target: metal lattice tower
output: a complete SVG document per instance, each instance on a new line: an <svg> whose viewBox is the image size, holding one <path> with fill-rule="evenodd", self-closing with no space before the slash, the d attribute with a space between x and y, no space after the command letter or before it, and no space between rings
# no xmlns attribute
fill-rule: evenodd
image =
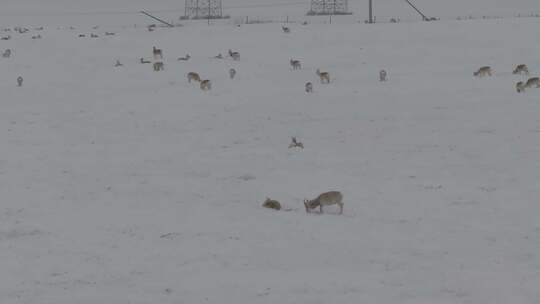
<svg viewBox="0 0 540 304"><path fill-rule="evenodd" d="M185 0L185 18L190 19L218 19L222 18L222 4L221 0Z"/></svg>
<svg viewBox="0 0 540 304"><path fill-rule="evenodd" d="M310 10L307 15L338 15L351 14L348 10L348 0L311 0Z"/></svg>

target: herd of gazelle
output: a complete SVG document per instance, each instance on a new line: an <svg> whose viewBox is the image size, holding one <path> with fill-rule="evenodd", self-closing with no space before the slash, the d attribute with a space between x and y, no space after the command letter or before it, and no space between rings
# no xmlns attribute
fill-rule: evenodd
<svg viewBox="0 0 540 304"><path fill-rule="evenodd" d="M206 79L202 79L198 73L194 72L189 72L187 75L188 82L191 83L192 81L199 82L200 89L204 91L208 91L212 88L210 80ZM154 71L160 71L164 70L164 64L162 60L163 58L163 51L153 46L153 57L156 61L153 63L153 67ZM230 57L235 61L240 61L240 53L229 49L228 52ZM236 75L236 70L233 68L229 68L229 76L232 80ZM183 57L179 57L177 61L188 61L191 57L188 53ZM148 60L145 60L144 58L140 58L140 63L143 64L152 63ZM220 55L213 57L219 59L223 59L223 55L219 54Z"/></svg>
<svg viewBox="0 0 540 304"><path fill-rule="evenodd" d="M517 92L520 93L524 92L528 88L540 88L540 77L531 77L525 82L521 81L517 82L515 86ZM492 76L494 70L489 66L483 66L473 73L474 76L481 77L488 76ZM518 64L514 69L512 73L515 75L529 75L529 70L526 64Z"/></svg>
<svg viewBox="0 0 540 304"><path fill-rule="evenodd" d="M211 90L211 82L207 79L203 80L197 72L190 72L186 75L189 83L193 81L199 82L201 90L206 91ZM154 71L160 71L164 70L163 56L163 51L153 46L153 59L156 60L153 64ZM321 83L330 83L330 75L328 72L324 72L317 68L316 74L319 78ZM298 70L302 68L301 62L298 60L290 59L289 63L294 70ZM240 61L240 52L228 50L229 57L236 61ZM313 83L308 81L305 85L305 91L309 93L313 92ZM229 68L229 77L233 80L237 72L234 68ZM178 61L187 61L192 57L188 54L183 57L178 58ZM150 61L140 57L140 64L146 64L151 63ZM223 59L223 55L219 54L213 58ZM384 70L380 72L385 74L384 78L386 78L386 73Z"/></svg>

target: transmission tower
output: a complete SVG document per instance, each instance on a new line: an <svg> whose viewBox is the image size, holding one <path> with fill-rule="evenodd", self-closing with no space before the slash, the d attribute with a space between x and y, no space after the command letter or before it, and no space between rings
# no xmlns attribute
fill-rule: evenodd
<svg viewBox="0 0 540 304"><path fill-rule="evenodd" d="M220 19L223 17L222 12L222 4L221 0L185 0L185 19Z"/></svg>

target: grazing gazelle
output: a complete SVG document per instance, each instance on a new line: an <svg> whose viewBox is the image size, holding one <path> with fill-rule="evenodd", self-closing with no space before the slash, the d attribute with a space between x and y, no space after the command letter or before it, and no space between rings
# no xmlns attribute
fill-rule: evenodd
<svg viewBox="0 0 540 304"><path fill-rule="evenodd" d="M538 77L533 77L528 79L525 85L526 88L530 88L534 86L537 88L540 88L540 78Z"/></svg>
<svg viewBox="0 0 540 304"><path fill-rule="evenodd" d="M387 81L387 72L385 70L381 70L379 73L379 78L380 82L384 82Z"/></svg>
<svg viewBox="0 0 540 304"><path fill-rule="evenodd" d="M293 70L301 69L301 62L298 60L296 60L290 59L290 65L292 66Z"/></svg>
<svg viewBox="0 0 540 304"><path fill-rule="evenodd" d="M519 94L520 93L525 91L526 86L522 81L518 81L520 82L516 83L516 90Z"/></svg>
<svg viewBox="0 0 540 304"><path fill-rule="evenodd" d="M163 62L155 62L153 65L154 72L155 71L162 71L164 70L164 66Z"/></svg>
<svg viewBox="0 0 540 304"><path fill-rule="evenodd" d="M523 64L518 64L514 70L513 69L513 74L522 74L529 75L529 71L527 65Z"/></svg>
<svg viewBox="0 0 540 304"><path fill-rule="evenodd" d="M321 83L329 83L330 81L330 77L328 72L321 72L318 68L315 73L319 76Z"/></svg>
<svg viewBox="0 0 540 304"><path fill-rule="evenodd" d="M492 72L493 72L491 67L489 66L484 66L480 68L479 67L478 71L474 72L473 75L476 76L480 77L487 76L492 76Z"/></svg>
<svg viewBox="0 0 540 304"><path fill-rule="evenodd" d="M311 82L307 82L305 85L305 92L308 93L312 93L313 91L313 84Z"/></svg>
<svg viewBox="0 0 540 304"><path fill-rule="evenodd" d="M198 73L194 72L189 72L187 75L188 81L190 84L192 80L199 82L201 81L201 79Z"/></svg>
<svg viewBox="0 0 540 304"><path fill-rule="evenodd" d="M153 55L154 59L163 59L163 53L161 49L157 49L154 45L153 50Z"/></svg>
<svg viewBox="0 0 540 304"><path fill-rule="evenodd" d="M281 204L276 200L271 199L267 197L262 206L266 208L278 210L282 209L281 208Z"/></svg>
<svg viewBox="0 0 540 304"><path fill-rule="evenodd" d="M316 198L312 200L305 199L304 202L305 208L307 213L309 213L311 209L315 209L316 207L320 207L320 213L323 213L323 206L333 205L335 204L339 205L340 209L340 214L344 213L343 212L343 195L338 191L332 191L326 192L321 194Z"/></svg>
<svg viewBox="0 0 540 304"><path fill-rule="evenodd" d="M207 80L203 80L200 82L200 86L201 90L206 91L211 90L211 84L210 80L206 79Z"/></svg>
<svg viewBox="0 0 540 304"><path fill-rule="evenodd" d="M235 51L236 52L234 52L229 49L228 52L229 52L229 56L234 60L236 61L240 60L240 53Z"/></svg>
<svg viewBox="0 0 540 304"><path fill-rule="evenodd" d="M235 76L237 72L236 71L234 68L230 68L229 71L229 75L230 79L234 79Z"/></svg>

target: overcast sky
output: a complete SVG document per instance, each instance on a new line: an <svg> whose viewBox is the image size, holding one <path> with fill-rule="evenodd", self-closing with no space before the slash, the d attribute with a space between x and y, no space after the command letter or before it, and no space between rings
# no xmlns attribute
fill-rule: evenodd
<svg viewBox="0 0 540 304"><path fill-rule="evenodd" d="M47 18L27 17L25 15L35 15L56 13L60 14L74 12L108 12L150 10L177 9L164 17L168 18L183 15L184 0L2 0L2 9L0 13L0 25L4 26L8 23L19 22L23 24L28 22L49 23L55 21ZM512 16L517 14L540 13L540 0L410 0L429 16L452 17L471 15L478 16L492 16L496 15L505 16ZM223 0L224 13L233 16L302 16L309 7L310 0ZM404 0L374 0L375 15L381 18L393 17L416 18L416 13L408 6ZM367 0L349 0L349 9L360 19L367 15ZM101 17L101 21L106 22L107 18ZM73 17L74 22L82 19ZM110 15L107 19L113 19Z"/></svg>

